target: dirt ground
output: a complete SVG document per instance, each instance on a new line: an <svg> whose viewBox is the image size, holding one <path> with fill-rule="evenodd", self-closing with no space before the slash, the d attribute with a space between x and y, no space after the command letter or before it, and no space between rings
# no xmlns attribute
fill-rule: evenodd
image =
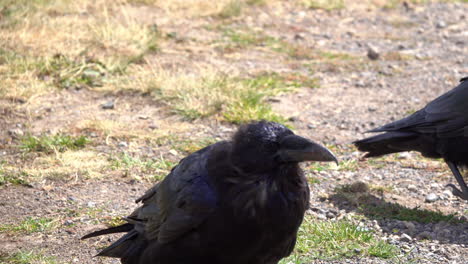
<svg viewBox="0 0 468 264"><path fill-rule="evenodd" d="M329 166L322 170L306 165L308 176L318 180L311 187L311 214L319 218L343 218L361 214L363 225L373 228L379 235L405 252L400 259L354 258L332 261L317 260L311 263L468 263L468 203L451 195L445 185L456 181L442 161L425 159L415 152L370 161L362 160L350 142L365 137L365 131L404 116L422 107L435 97L457 85L459 79L468 75L468 3L431 3L425 4L401 3L391 8L353 6L336 10L306 9L282 1L278 4L252 7L243 15L231 21L233 27L241 26L258 30L296 46L350 55L351 59L334 59L315 61L299 51L295 57L274 52L266 47L258 46L241 49L198 48L201 43L210 43L219 36L208 28L215 21L210 17L174 20L165 19L163 9L136 4L129 9L130 14L137 14L142 23L154 23L164 32L177 32L177 38L163 42L158 53L145 55L146 62L190 72L195 65L209 65L247 75L259 72L299 73L318 80L319 88L302 87L296 92L278 95L270 100L274 110L288 118L296 133L330 146L345 164L338 167ZM15 167L15 174L33 166L45 172L60 163L43 165L45 155L30 153L26 155L18 147L20 140L16 133L30 133L35 135L65 131L72 134L85 134L93 140L84 150L98 154L94 160L99 168L95 174L73 165L59 177L44 177L21 184L0 184L0 213L3 225L14 224L30 217L45 217L53 219L54 228L31 233L0 232L0 253L18 250L39 249L56 258L58 263L119 263L115 260L92 258L98 250L116 239L106 237L81 241L80 237L130 213L136 205L133 201L156 181L145 178L145 170L100 168L98 163L124 152L141 157L163 157L174 163L187 153L174 151L173 142L156 142L160 132L195 138L227 139L235 129L235 125L210 117L188 122L169 112L163 103L144 93L125 91L118 92L71 88L50 92L25 101L12 98L0 99L0 159ZM363 202L381 205L395 204L408 208L426 209L446 215L454 214L457 221L428 223L375 217L359 210ZM351 199L339 194L336 187L361 181L381 192L356 194ZM93 121L101 124L108 119L121 128L110 127L108 131L88 125ZM102 109L101 105L111 100L116 104L113 110ZM375 60L368 59L369 48L376 51L380 57ZM436 194L437 201L426 202L428 194Z"/></svg>

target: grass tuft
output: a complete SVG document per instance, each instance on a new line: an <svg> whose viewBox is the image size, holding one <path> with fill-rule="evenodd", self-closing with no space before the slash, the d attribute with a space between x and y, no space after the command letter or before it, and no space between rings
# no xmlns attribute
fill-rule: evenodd
<svg viewBox="0 0 468 264"><path fill-rule="evenodd" d="M230 0L222 9L218 15L220 18L225 19L240 16L242 12L243 6L243 2L239 0Z"/></svg>
<svg viewBox="0 0 468 264"><path fill-rule="evenodd" d="M58 263L55 257L49 256L47 256L40 252L35 252L31 250L30 251L26 251L20 250L15 253L11 254L4 254L0 253L0 263L5 264L54 264Z"/></svg>
<svg viewBox="0 0 468 264"><path fill-rule="evenodd" d="M39 218L27 217L27 218L18 224L4 224L0 225L0 233L5 232L15 232L29 234L37 232L42 232L47 231L52 229L56 226L56 222L52 219L48 218Z"/></svg>
<svg viewBox="0 0 468 264"><path fill-rule="evenodd" d="M158 181L165 177L176 164L175 162L166 159L162 156L158 158L154 159L142 159L138 157L133 157L127 153L123 153L115 157L110 158L111 169L117 170L118 169L123 169L126 174L130 174L134 177L138 179L144 178Z"/></svg>
<svg viewBox="0 0 468 264"><path fill-rule="evenodd" d="M381 258L390 258L395 257L398 253L398 248L383 241L375 237L373 231L365 229L344 220L336 221L319 221L308 216L306 216L299 230L297 243L292 255L280 262L284 264L289 263L305 263L313 261L315 259L324 259L329 260L336 259L349 258L359 256L371 256Z"/></svg>
<svg viewBox="0 0 468 264"><path fill-rule="evenodd" d="M84 58L78 61L72 60L65 56L60 54L56 54L52 58L46 59L40 67L37 75L39 79L52 82L58 88L78 88L102 86L103 85L102 81L107 71L106 66L98 61L86 60Z"/></svg>
<svg viewBox="0 0 468 264"><path fill-rule="evenodd" d="M67 150L73 150L82 148L91 141L85 136L74 137L67 135L62 134L50 135L45 135L45 134L38 137L29 135L22 138L20 148L27 152L39 152L52 153L57 151L59 152L63 152Z"/></svg>
<svg viewBox="0 0 468 264"><path fill-rule="evenodd" d="M344 0L304 0L303 3L307 8L314 9L322 9L328 11L336 10L345 8L345 4Z"/></svg>
<svg viewBox="0 0 468 264"><path fill-rule="evenodd" d="M249 78L238 76L229 76L224 73L208 69L203 71L201 75L168 73L163 70L155 70L153 74L154 78L144 77L141 81L137 79L138 84L130 87L141 86L146 86L146 91L152 93L158 100L167 105L172 113L180 115L183 119L190 120L213 117L233 123L243 123L251 120L266 119L285 123L286 119L274 113L267 100L282 93L293 91L298 87L305 85L313 85L311 80L298 75L280 75L276 73L263 73Z"/></svg>

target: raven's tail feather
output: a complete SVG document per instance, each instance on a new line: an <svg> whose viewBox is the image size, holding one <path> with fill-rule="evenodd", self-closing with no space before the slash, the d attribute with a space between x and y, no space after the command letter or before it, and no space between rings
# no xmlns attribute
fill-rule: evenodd
<svg viewBox="0 0 468 264"><path fill-rule="evenodd" d="M138 232L134 228L134 224L127 223L120 226L110 228L93 232L82 237L81 239L86 239L92 237L115 233L128 232L115 242L97 254L97 256L101 256L112 257L121 259L122 263L129 264L135 264L139 263L139 259L142 253L147 246L147 240L140 236Z"/></svg>
<svg viewBox="0 0 468 264"><path fill-rule="evenodd" d="M414 133L410 132L386 132L388 133L381 134L353 142L359 150L363 152L367 152L365 157L375 157L404 151L415 150L415 143L414 139L418 136Z"/></svg>
<svg viewBox="0 0 468 264"><path fill-rule="evenodd" d="M84 236L80 239L85 239L98 236L115 233L127 232L131 231L134 227L133 224L132 224L127 223L122 225L105 229L96 231L88 234Z"/></svg>

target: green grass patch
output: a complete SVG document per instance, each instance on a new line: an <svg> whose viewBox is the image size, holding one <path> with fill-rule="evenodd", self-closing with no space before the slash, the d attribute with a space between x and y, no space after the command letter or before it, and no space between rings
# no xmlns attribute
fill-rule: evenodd
<svg viewBox="0 0 468 264"><path fill-rule="evenodd" d="M216 143L217 141L216 139L208 137L207 137L195 140L189 139L183 139L173 142L173 145L176 150L181 152L185 154L189 154L197 151L209 145Z"/></svg>
<svg viewBox="0 0 468 264"><path fill-rule="evenodd" d="M286 119L274 112L269 104L268 99L282 93L294 91L298 87L305 84L313 86L315 82L304 77L301 79L299 75L282 75L274 73L263 73L250 78L229 76L225 74L221 74L217 72L212 74L205 72L203 76L186 75L170 76L159 75L154 79L160 79L148 84L147 90L153 94L154 96L169 107L170 111L182 117L187 120L194 120L214 116L222 120L237 124L255 120L263 119L285 123Z"/></svg>
<svg viewBox="0 0 468 264"><path fill-rule="evenodd" d="M138 179L144 178L152 180L160 180L165 177L176 164L175 162L168 160L161 156L161 157L154 159L141 159L141 158L132 156L127 153L123 153L115 157L110 158L111 169L116 170L124 170L126 174L130 174L134 177Z"/></svg>
<svg viewBox="0 0 468 264"><path fill-rule="evenodd" d="M339 161L338 166L334 163L313 162L312 161L311 165L307 168L313 172L317 172L329 170L348 171L357 171L358 167L358 163L357 160L351 159L347 160L343 160Z"/></svg>
<svg viewBox="0 0 468 264"><path fill-rule="evenodd" d="M90 142L88 138L84 136L75 137L63 134L49 135L45 134L37 137L29 135L24 137L21 141L20 148L27 152L39 152L52 153L56 151L61 152L68 150L73 150L85 147L86 144Z"/></svg>
<svg viewBox="0 0 468 264"><path fill-rule="evenodd" d="M312 9L320 9L328 11L336 10L345 8L345 1L343 0L304 0L303 3L305 7Z"/></svg>
<svg viewBox="0 0 468 264"><path fill-rule="evenodd" d="M280 262L281 264L292 263L306 263L318 259L332 260L355 257L367 257L371 256L385 259L395 257L399 251L397 247L389 244L377 238L375 234L371 231L357 226L345 220L335 221L321 221L314 219L307 215L299 230L297 243L292 255Z"/></svg>
<svg viewBox="0 0 468 264"><path fill-rule="evenodd" d="M37 232L42 232L47 231L52 229L56 226L57 222L52 219L48 218L39 218L27 217L26 219L21 222L17 224L4 224L0 225L0 233L5 232L15 232L29 234Z"/></svg>
<svg viewBox="0 0 468 264"><path fill-rule="evenodd" d="M55 257L45 255L41 252L37 252L30 250L21 250L10 255L5 254L5 255L0 254L0 263L5 264L54 264L58 263Z"/></svg>
<svg viewBox="0 0 468 264"><path fill-rule="evenodd" d="M218 15L218 17L223 18L221 19L226 19L240 16L242 12L243 8L243 2L239 0L231 0L224 6Z"/></svg>
<svg viewBox="0 0 468 264"><path fill-rule="evenodd" d="M9 184L18 185L24 185L28 184L28 181L26 180L27 176L28 175L24 172L18 172L5 168L5 166L3 166L7 163L3 161L1 162L0 163L0 186L3 185Z"/></svg>
<svg viewBox="0 0 468 264"><path fill-rule="evenodd" d="M0 0L0 17L3 17L0 21L0 30L4 28L13 27L21 22L27 14L32 14L43 8L53 2L52 0L33 0L35 1L27 0Z"/></svg>
<svg viewBox="0 0 468 264"><path fill-rule="evenodd" d="M246 29L247 30L240 30L228 27L226 28L221 28L223 37L225 37L228 41L228 45L223 49L228 51L237 48L245 48L251 46L262 46L272 42L277 41L273 37L267 36L262 33Z"/></svg>
<svg viewBox="0 0 468 264"><path fill-rule="evenodd" d="M61 54L57 54L51 58L45 58L39 67L38 77L42 80L51 81L57 88L78 88L102 86L103 78L105 77L107 70L105 65L97 61L88 60L84 58L73 60Z"/></svg>

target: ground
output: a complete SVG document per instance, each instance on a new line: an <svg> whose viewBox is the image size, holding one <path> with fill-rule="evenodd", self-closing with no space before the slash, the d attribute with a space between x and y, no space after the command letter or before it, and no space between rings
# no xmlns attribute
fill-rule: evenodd
<svg viewBox="0 0 468 264"><path fill-rule="evenodd" d="M116 225L137 206L134 201L163 176L184 156L208 144L230 137L238 124L253 119L269 119L287 124L298 134L322 143L334 151L340 161L339 166L312 162L303 166L311 185L311 207L301 230L298 244L293 255L281 263L465 263L468 256L468 204L452 195L444 185L456 182L443 161L423 158L417 153L403 153L365 161L350 142L366 136L365 131L412 113L440 94L456 86L460 78L468 75L468 5L466 1L282 1L276 0L218 1L190 0L154 1L148 0L0 1L0 96L0 263L119 263L115 260L92 257L119 236L102 237L83 241L79 237L100 228Z"/></svg>

